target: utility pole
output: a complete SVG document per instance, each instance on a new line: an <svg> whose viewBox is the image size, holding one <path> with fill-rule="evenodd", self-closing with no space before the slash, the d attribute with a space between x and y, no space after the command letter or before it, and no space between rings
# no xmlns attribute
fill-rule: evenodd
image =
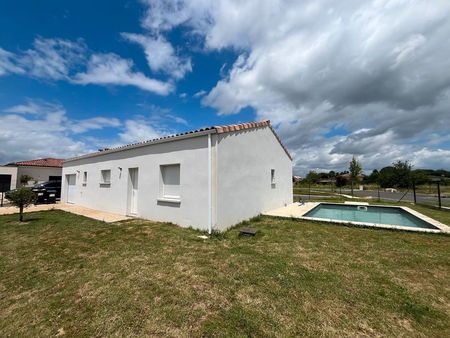
<svg viewBox="0 0 450 338"><path fill-rule="evenodd" d="M413 180L413 190L414 200L414 204L417 204L416 195L416 189L415 180Z"/></svg>

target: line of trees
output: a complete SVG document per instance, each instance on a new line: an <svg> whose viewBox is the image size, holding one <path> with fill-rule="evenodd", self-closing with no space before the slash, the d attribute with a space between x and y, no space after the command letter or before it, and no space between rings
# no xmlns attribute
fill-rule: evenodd
<svg viewBox="0 0 450 338"><path fill-rule="evenodd" d="M364 184L376 184L383 188L411 188L413 184L420 185L431 183L433 179L438 178L442 180L442 184L450 184L450 171L443 170L421 169L413 169L413 166L409 160L404 161L398 160L391 165L384 167L380 170L374 169L370 175L362 175L362 164L354 157L353 157L349 164L349 170L340 172L331 171L327 173L318 173L314 171L310 171L304 180L309 183L326 183L333 184L337 187L341 187L350 185L353 194L354 185L360 182Z"/></svg>

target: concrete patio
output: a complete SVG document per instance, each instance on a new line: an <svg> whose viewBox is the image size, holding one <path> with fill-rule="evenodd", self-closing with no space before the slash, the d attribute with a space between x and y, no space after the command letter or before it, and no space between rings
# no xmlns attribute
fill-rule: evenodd
<svg viewBox="0 0 450 338"><path fill-rule="evenodd" d="M264 215L282 217L300 218L319 204L318 202L312 202L300 203L296 202L280 208L262 213Z"/></svg>

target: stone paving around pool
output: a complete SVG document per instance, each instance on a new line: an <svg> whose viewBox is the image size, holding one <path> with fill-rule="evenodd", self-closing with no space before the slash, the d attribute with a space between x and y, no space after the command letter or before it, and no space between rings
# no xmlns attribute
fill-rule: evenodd
<svg viewBox="0 0 450 338"><path fill-rule="evenodd" d="M288 205L271 211L265 212L263 212L263 215L282 217L296 218L300 218L305 214L321 203L315 202L311 202L301 203L297 202Z"/></svg>
<svg viewBox="0 0 450 338"><path fill-rule="evenodd" d="M450 227L412 209L407 207L399 207L402 209L419 218L435 226L437 229L414 228L396 225L378 224L362 222L336 220L308 217L303 216L322 202L311 202L301 203L297 202L280 208L262 213L263 215L279 217L305 219L305 220L322 221L344 224L351 224L363 226L410 231L415 231L433 233L440 233L438 232L450 233ZM361 205L369 205L369 203L363 202L364 203L356 202L350 202L344 204ZM383 206L388 207L399 208L395 206Z"/></svg>

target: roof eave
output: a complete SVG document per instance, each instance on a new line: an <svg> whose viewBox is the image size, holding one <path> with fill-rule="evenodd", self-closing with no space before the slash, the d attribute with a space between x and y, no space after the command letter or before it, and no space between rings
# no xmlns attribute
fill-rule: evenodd
<svg viewBox="0 0 450 338"><path fill-rule="evenodd" d="M207 130L196 132L175 136L168 136L168 137L130 145L125 146L108 150L101 151L72 158L67 159L63 161L63 164L66 163L88 158L100 156L107 154L115 153L143 147L147 146L175 141L191 138L198 137L210 134L214 134L218 132L214 129Z"/></svg>

